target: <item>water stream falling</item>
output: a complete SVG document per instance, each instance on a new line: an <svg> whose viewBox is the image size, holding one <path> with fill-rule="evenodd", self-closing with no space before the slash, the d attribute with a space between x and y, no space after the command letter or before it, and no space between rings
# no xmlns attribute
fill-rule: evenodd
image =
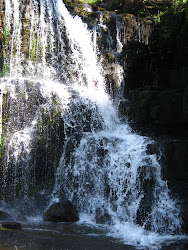
<svg viewBox="0 0 188 250"><path fill-rule="evenodd" d="M36 162L41 160L41 167L45 168L51 156L57 149L56 161L50 161L51 167L56 169L53 189L48 204L63 198L71 200L78 210L81 222L105 224L109 227L109 234L123 239L127 243L135 245L139 244L144 245L154 244L159 241L164 241L167 236L173 239L171 235L175 235L181 233L181 224L180 209L171 195L166 182L162 180L161 169L157 155L148 151L148 145L154 143L150 139L133 133L127 123L122 123L117 111L105 90L105 84L102 67L98 61L96 43L91 37L95 37L78 16L72 17L67 10L62 0L31 0L25 12L20 0L6 0L5 12L6 32L7 33L4 46L4 71L5 77L0 79L1 87L1 114L3 109L2 105L7 106L9 112L6 116L5 124L7 128L6 135L3 142L4 147L2 165L3 177L1 181L5 196L7 191L12 198L20 197L29 203L30 190L37 186L36 173L38 171ZM41 155L37 159L37 140L41 135L44 143ZM40 175L41 180L46 174L46 181L51 175L45 172ZM54 125L54 119L57 115L59 125ZM53 133L59 138L53 143ZM25 18L23 33L21 20ZM117 51L121 51L119 39ZM29 36L29 47L25 44ZM61 121L64 125L60 128ZM0 130L1 134L6 133ZM49 144L50 139L53 145ZM40 134L45 133L45 137Z"/></svg>

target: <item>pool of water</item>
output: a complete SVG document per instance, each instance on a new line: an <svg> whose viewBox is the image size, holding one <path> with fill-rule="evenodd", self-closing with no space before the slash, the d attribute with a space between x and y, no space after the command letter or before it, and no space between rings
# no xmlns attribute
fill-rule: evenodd
<svg viewBox="0 0 188 250"><path fill-rule="evenodd" d="M122 239L118 239L110 235L110 230L105 226L99 226L89 225L77 223L45 223L42 222L38 223L24 223L21 230L14 230L0 229L0 250L19 249L24 249L22 250L31 249L36 250L51 249L55 249L59 250L62 249L77 250L87 249L91 250L114 249L120 250L145 249L163 249L168 250L174 249L181 250L188 249L188 240L184 237L175 240L169 238L164 241L154 242L148 246L144 246L138 243L134 245L124 241Z"/></svg>

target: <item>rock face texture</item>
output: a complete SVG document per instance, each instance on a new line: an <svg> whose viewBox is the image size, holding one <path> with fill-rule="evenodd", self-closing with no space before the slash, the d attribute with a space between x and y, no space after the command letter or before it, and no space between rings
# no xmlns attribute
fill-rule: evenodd
<svg viewBox="0 0 188 250"><path fill-rule="evenodd" d="M22 226L21 225L20 223L16 222L5 222L0 225L4 228L11 229L20 230Z"/></svg>
<svg viewBox="0 0 188 250"><path fill-rule="evenodd" d="M137 43L137 47L140 48L137 57L129 58L128 56L128 70L126 79L127 87L127 95L130 102L129 116L133 121L136 126L153 126L159 134L168 134L174 136L188 136L188 129L187 104L188 72L187 49L188 39L188 22L184 11L181 13L173 13L173 28L170 22L171 18L168 13L161 18L161 22L155 25L153 30L150 35L148 45L144 47ZM165 31L166 35L162 32L162 26ZM131 55L132 51L127 52Z"/></svg>
<svg viewBox="0 0 188 250"><path fill-rule="evenodd" d="M48 210L44 213L43 217L44 221L57 222L75 222L79 220L78 212L77 211L73 205L70 201L64 201L66 202L55 203L50 206Z"/></svg>
<svg viewBox="0 0 188 250"><path fill-rule="evenodd" d="M11 220L12 220L12 217L6 212L0 210L0 221Z"/></svg>
<svg viewBox="0 0 188 250"><path fill-rule="evenodd" d="M188 136L188 110L187 105L188 101L188 61L187 56L188 50L187 46L188 42L188 4L177 6L172 5L172 1L140 1L114 1L116 2L108 1L99 2L94 5L86 5L77 1L66 1L68 9L74 14L79 15L91 28L95 26L97 33L97 42L101 55L101 60L103 64L105 77L107 81L107 90L113 98L117 97L119 91L123 92L123 97L128 99L130 105L127 109L127 102L121 102L120 111L121 115L130 119L136 128L142 129L151 126L153 130L159 134L165 134L174 136ZM156 14L160 12L164 14Z"/></svg>
<svg viewBox="0 0 188 250"><path fill-rule="evenodd" d="M165 179L169 181L169 185L173 191L179 197L182 202L182 211L185 223L185 231L187 231L187 226L188 216L187 211L188 167L187 148L188 142L188 3L178 6L173 6L171 1L152 1L152 6L150 1L140 1L118 1L110 6L110 1L104 1L102 6L97 5L93 6L93 11L83 13L79 8L72 8L72 12L76 13L82 17L85 22L92 26L97 24L99 35L97 40L102 57L104 72L107 82L107 90L114 99L119 95L119 112L123 119L128 119L132 126L137 132L142 134L156 137L155 153L161 149L162 154L161 163L163 167L163 175ZM122 79L118 83L117 79ZM144 11L144 15L140 12Z"/></svg>

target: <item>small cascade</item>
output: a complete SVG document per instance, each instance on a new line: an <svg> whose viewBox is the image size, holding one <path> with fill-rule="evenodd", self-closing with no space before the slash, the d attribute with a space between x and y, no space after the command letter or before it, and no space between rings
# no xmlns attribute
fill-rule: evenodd
<svg viewBox="0 0 188 250"><path fill-rule="evenodd" d="M19 2L16 0L13 3L13 31L11 41L11 46L10 65L10 76L15 75L17 76L22 75L22 68L21 64L22 60L21 41L21 24L19 14L20 14L19 9ZM15 69L15 73L14 71Z"/></svg>
<svg viewBox="0 0 188 250"><path fill-rule="evenodd" d="M167 184L162 178L159 155L148 151L148 147L155 143L148 138L133 133L128 123L122 123L112 99L107 94L103 68L99 61L99 52L97 48L97 29L96 25L94 31L88 29L79 17L70 15L62 0L50 0L30 1L25 11L18 1L7 0L6 7L7 38L4 47L4 73L8 74L0 80L1 131L1 162L0 183L2 187L0 194L5 202L12 204L21 204L29 212L38 206L38 213L42 211L53 202L69 199L77 209L82 223L105 224L111 234L119 231L119 235L130 244L135 245L134 236L126 237L127 232L131 229L135 232L139 232L136 241L142 244L141 234L150 241L150 235L160 236L173 235L181 233L181 224L180 209L176 201L172 196ZM116 20L117 35L115 45L115 56L122 52L122 45L120 23ZM116 75L120 86L122 82L122 67L118 66ZM27 38L29 46L25 44ZM6 50L10 47L10 53Z"/></svg>
<svg viewBox="0 0 188 250"><path fill-rule="evenodd" d="M123 46L122 42L120 40L120 31L121 21L123 20L119 20L117 17L116 21L116 25L117 35L116 33L117 47L116 45L117 49L117 52L120 53L122 52Z"/></svg>
<svg viewBox="0 0 188 250"><path fill-rule="evenodd" d="M106 90L110 95L114 102L118 107L119 97L121 99L124 88L124 69L120 62L120 57L123 50L123 44L120 39L121 39L121 34L120 34L122 18L120 16L108 13L101 12L99 16L99 23L95 25L93 29L94 31L94 38L95 44L100 44L100 48L101 56L99 53L100 60L103 67L103 75L106 80L105 84ZM107 26L103 21L111 22L111 24Z"/></svg>

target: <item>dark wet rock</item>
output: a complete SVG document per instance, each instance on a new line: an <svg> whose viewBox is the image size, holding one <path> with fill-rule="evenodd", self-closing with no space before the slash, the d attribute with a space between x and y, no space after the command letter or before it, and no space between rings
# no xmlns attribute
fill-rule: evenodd
<svg viewBox="0 0 188 250"><path fill-rule="evenodd" d="M188 222L187 220L185 224L184 222L184 230L185 234L187 234L188 236Z"/></svg>
<svg viewBox="0 0 188 250"><path fill-rule="evenodd" d="M13 229L20 230L22 226L21 225L20 223L16 222L6 222L1 224L2 228Z"/></svg>
<svg viewBox="0 0 188 250"><path fill-rule="evenodd" d="M171 191L178 202L178 204L181 208L182 227L182 232L188 235L188 182L186 179L186 175L184 181L182 177L178 180L179 177L178 176L176 181L176 176L174 176L172 180L172 178L169 178L169 180L168 184ZM186 174L184 171L184 175Z"/></svg>
<svg viewBox="0 0 188 250"><path fill-rule="evenodd" d="M147 147L146 151L148 155L159 154L160 154L160 147L161 147L159 143L155 142L154 144L154 142L152 143L147 145Z"/></svg>
<svg viewBox="0 0 188 250"><path fill-rule="evenodd" d="M52 204L44 214L43 217L44 221L57 222L75 222L79 220L79 218L78 213L76 209L70 201L65 201L61 202Z"/></svg>
<svg viewBox="0 0 188 250"><path fill-rule="evenodd" d="M188 169L187 171L188 156L187 151L188 153L188 140L185 138L180 138L180 139L164 141L164 143L161 139L160 143L162 147L162 151L161 160L163 166L165 166L164 173L164 175L168 181L183 181L187 182L188 178ZM187 190L187 195L188 193L188 187ZM184 188L185 190L185 185Z"/></svg>
<svg viewBox="0 0 188 250"><path fill-rule="evenodd" d="M71 160L72 154L72 153L79 144L82 137L82 134L78 132L76 132L72 134L67 141L65 151L65 155L66 163L67 163Z"/></svg>
<svg viewBox="0 0 188 250"><path fill-rule="evenodd" d="M147 127L148 126L152 127L161 134L171 134L181 136L187 136L188 132L187 127L187 105L185 96L187 96L184 90L184 93L180 91L176 90L158 90L140 89L135 90L129 90L129 97L130 105L129 109L125 115L128 113L130 121L133 121L134 125L142 127L143 126ZM122 106L121 108L120 112L122 110Z"/></svg>
<svg viewBox="0 0 188 250"><path fill-rule="evenodd" d="M97 208L96 211L96 223L99 224L110 224L111 218L111 217L108 213L106 209Z"/></svg>
<svg viewBox="0 0 188 250"><path fill-rule="evenodd" d="M12 218L7 212L1 211L0 212L0 221L11 220L12 220Z"/></svg>

